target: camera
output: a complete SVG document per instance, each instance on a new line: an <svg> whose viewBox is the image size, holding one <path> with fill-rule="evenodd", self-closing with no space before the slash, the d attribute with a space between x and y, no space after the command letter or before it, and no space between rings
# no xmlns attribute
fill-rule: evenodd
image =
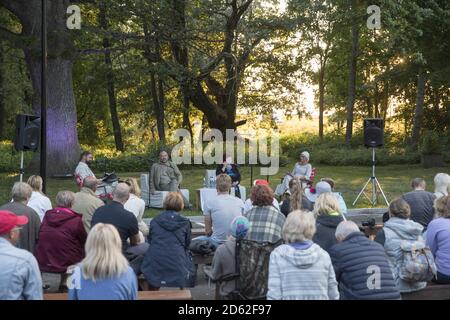
<svg viewBox="0 0 450 320"><path fill-rule="evenodd" d="M376 224L376 222L374 218L372 218L370 219L362 222L362 226L365 227L374 228Z"/></svg>

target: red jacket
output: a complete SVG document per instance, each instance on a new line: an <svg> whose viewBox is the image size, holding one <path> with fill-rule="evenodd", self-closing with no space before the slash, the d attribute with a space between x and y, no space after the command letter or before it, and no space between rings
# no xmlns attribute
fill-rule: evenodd
<svg viewBox="0 0 450 320"><path fill-rule="evenodd" d="M84 246L87 236L82 221L82 216L70 209L66 208L56 208L46 212L40 228L39 237L35 253L41 272L58 273L65 273L68 267L81 261L84 257Z"/></svg>

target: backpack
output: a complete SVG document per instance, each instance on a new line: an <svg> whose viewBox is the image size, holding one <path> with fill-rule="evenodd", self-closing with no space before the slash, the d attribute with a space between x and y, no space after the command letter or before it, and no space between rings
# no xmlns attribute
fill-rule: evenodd
<svg viewBox="0 0 450 320"><path fill-rule="evenodd" d="M408 282L426 282L431 281L436 274L437 270L433 256L429 247L428 248L420 236L418 240L403 240L400 245L402 253L401 261L399 266L397 266L399 278ZM398 235L396 231L390 228L389 229Z"/></svg>
<svg viewBox="0 0 450 320"><path fill-rule="evenodd" d="M277 243L260 243L244 239L239 241L239 249L237 253L239 258L239 276L237 288L240 296L250 300L265 300L268 289L268 284L269 262L271 252L284 242L280 239Z"/></svg>

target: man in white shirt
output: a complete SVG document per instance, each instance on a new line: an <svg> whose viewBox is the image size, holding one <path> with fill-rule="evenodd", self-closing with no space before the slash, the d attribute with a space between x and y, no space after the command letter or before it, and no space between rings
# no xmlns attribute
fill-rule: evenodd
<svg viewBox="0 0 450 320"><path fill-rule="evenodd" d="M75 175L80 178L82 182L86 177L90 177L91 176L95 178L96 178L95 174L92 171L89 166L93 161L93 156L91 152L87 151L86 151L82 153L80 161L77 166L75 170ZM103 181L101 179L96 179L99 184Z"/></svg>

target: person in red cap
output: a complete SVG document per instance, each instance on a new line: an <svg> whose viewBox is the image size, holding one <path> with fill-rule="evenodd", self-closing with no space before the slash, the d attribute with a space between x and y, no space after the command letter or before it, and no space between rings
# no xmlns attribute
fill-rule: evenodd
<svg viewBox="0 0 450 320"><path fill-rule="evenodd" d="M42 300L43 296L42 281L39 268L36 260L32 254L25 250L14 247L20 240L20 228L28 223L28 217L17 215L9 211L0 211L0 300Z"/></svg>

